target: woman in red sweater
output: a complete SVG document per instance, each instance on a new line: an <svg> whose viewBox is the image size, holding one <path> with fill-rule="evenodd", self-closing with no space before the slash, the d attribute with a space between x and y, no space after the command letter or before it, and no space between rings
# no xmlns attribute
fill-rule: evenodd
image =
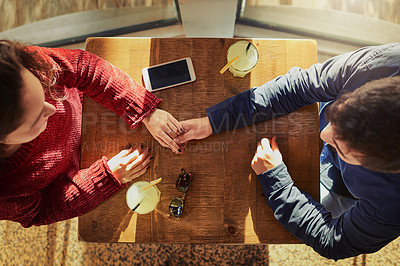
<svg viewBox="0 0 400 266"><path fill-rule="evenodd" d="M127 182L141 175L146 171L151 158L149 150L141 147L124 150L109 160L104 157L95 162L87 169L79 169L82 113L81 97L83 92L120 116L133 128L142 121L154 137L164 146L169 146L175 153L180 153L179 145L170 139L182 131L181 124L167 112L156 108L160 100L116 67L94 55L82 50L72 50L52 48L28 47L5 40L0 40L0 220L9 220L18 222L24 227L47 224L79 216L91 210L120 190Z"/></svg>

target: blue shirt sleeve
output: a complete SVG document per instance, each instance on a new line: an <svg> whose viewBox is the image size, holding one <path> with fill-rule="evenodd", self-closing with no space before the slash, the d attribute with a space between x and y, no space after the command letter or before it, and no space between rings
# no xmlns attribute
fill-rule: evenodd
<svg viewBox="0 0 400 266"><path fill-rule="evenodd" d="M334 57L321 64L316 64L305 70L298 67L292 68L284 75L278 77L258 87L252 88L206 109L214 134L233 129L237 129L252 124L278 117L296 110L304 106L319 102L327 102L335 99L347 91L352 91L369 81L383 77L399 74L400 70L400 44L394 43L380 46L362 48L356 51Z"/></svg>
<svg viewBox="0 0 400 266"><path fill-rule="evenodd" d="M360 199L356 206L346 212L337 218L332 218L331 213L324 208L324 206L307 194L296 187L291 178L284 163L282 163L274 168L258 176L259 181L266 196L267 202L272 209L277 220L290 232L306 244L310 246L317 252L324 257L336 260L359 255L359 254L375 252L399 236L400 230L398 224L380 220L375 214L374 208L370 207L368 202Z"/></svg>

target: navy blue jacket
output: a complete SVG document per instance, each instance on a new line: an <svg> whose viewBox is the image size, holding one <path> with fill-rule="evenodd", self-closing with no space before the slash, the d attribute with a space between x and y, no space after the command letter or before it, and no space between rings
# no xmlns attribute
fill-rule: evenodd
<svg viewBox="0 0 400 266"><path fill-rule="evenodd" d="M346 191L359 200L355 206L337 218L332 218L331 214L319 202L297 188L293 182L284 163L258 176L269 205L272 209L276 218L286 229L323 256L335 260L377 251L400 235L400 174L389 174L370 171L363 167L348 164L341 160L333 149L324 148L321 154L324 158L329 157L339 171L342 180L336 186L344 186L342 191ZM395 43L374 47L367 47L332 58L321 64L316 64L305 70L296 67L291 69L285 74L261 86L250 89L207 109L208 114L214 134L231 129L235 126L239 128L251 124L271 119L293 111L301 107L318 102L329 102L335 100L346 91L352 91L369 81L400 74L400 44ZM320 127L325 127L327 122L320 116Z"/></svg>

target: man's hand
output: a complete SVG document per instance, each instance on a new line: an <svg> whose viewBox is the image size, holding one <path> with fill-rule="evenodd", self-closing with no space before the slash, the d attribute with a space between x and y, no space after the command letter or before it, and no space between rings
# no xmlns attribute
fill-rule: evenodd
<svg viewBox="0 0 400 266"><path fill-rule="evenodd" d="M151 162L151 157L149 154L149 149L142 150L142 148L140 147L134 150L133 148L125 149L123 150L108 161L107 163L114 176L119 179L122 183L126 183L140 176L146 172L148 168L147 165Z"/></svg>
<svg viewBox="0 0 400 266"><path fill-rule="evenodd" d="M283 162L281 153L280 152L278 146L276 142L276 137L274 136L270 142L267 138L263 138L258 144L256 152L250 165L257 175L261 174L273 168Z"/></svg>
<svg viewBox="0 0 400 266"><path fill-rule="evenodd" d="M191 140L198 139L203 139L211 135L212 134L212 130L210 122L208 117L204 117L200 118L192 119L189 120L181 121L181 124L184 130L184 133L180 135L175 138L175 142L181 143L185 143Z"/></svg>
<svg viewBox="0 0 400 266"><path fill-rule="evenodd" d="M179 122L169 113L163 110L159 109L155 109L155 111L143 119L143 123L144 123L148 130L152 135L161 145L165 147L169 147L172 151L178 154L182 152L180 145L180 143L176 143L173 139L175 138L183 132L183 128Z"/></svg>

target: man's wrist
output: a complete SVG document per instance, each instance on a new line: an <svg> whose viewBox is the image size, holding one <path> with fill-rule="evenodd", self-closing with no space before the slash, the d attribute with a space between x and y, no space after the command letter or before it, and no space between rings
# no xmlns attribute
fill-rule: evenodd
<svg viewBox="0 0 400 266"><path fill-rule="evenodd" d="M268 170L257 176L263 188L264 192L269 192L265 194L273 193L272 192L280 189L291 183L293 183L293 181L288 173L286 165L282 162L282 163Z"/></svg>
<svg viewBox="0 0 400 266"><path fill-rule="evenodd" d="M208 136L212 135L212 131L213 133L210 121L208 116L204 116L206 117L203 117L203 122L205 125L205 129Z"/></svg>

